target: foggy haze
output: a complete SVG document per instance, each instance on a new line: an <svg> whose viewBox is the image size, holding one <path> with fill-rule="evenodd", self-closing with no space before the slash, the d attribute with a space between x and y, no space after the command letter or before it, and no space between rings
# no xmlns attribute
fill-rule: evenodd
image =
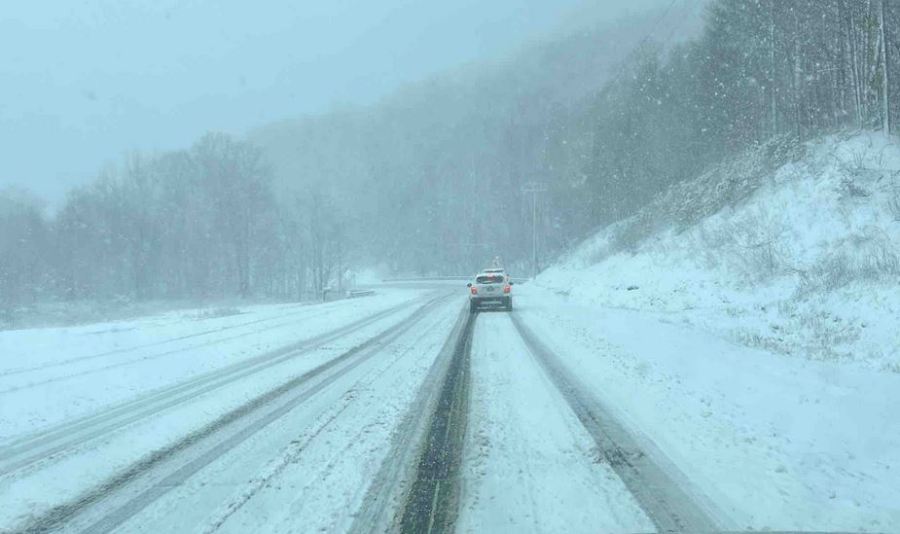
<svg viewBox="0 0 900 534"><path fill-rule="evenodd" d="M797 533L900 532L900 139L900 0L6 0L0 20L0 532L269 534L319 532L358 534L742 532Z"/></svg>
<svg viewBox="0 0 900 534"><path fill-rule="evenodd" d="M21 185L56 204L69 187L90 181L105 164L132 150L164 150L185 146L208 129L240 134L270 121L351 105L366 105L389 93L400 85L462 63L505 55L530 40L565 25L582 22L579 15L591 5L578 0L522 1L304 1L273 0L260 5L234 1L214 2L209 0L152 2L93 0L78 3L48 0L4 6L0 19L0 143L4 165L0 173L0 186ZM664 4L661 0L603 2L603 18L614 19L632 10Z"/></svg>

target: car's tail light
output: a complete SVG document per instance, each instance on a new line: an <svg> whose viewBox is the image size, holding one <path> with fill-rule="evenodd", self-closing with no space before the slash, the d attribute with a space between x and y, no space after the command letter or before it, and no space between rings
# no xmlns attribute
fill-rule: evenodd
<svg viewBox="0 0 900 534"><path fill-rule="evenodd" d="M473 286L472 288L471 286L471 293L472 295L476 295L478 292L477 288Z"/></svg>
<svg viewBox="0 0 900 534"><path fill-rule="evenodd" d="M503 292L507 294L511 292L511 286L509 285L505 285L507 286L504 286Z"/></svg>

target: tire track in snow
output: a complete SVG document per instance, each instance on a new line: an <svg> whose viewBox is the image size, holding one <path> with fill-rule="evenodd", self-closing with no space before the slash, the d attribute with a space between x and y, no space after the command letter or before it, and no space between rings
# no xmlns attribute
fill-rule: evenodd
<svg viewBox="0 0 900 534"><path fill-rule="evenodd" d="M361 394L381 380L403 360L413 357L422 347L422 341L431 335L427 330L419 333L414 341L398 354L394 354L388 363L357 380L325 419L312 428L300 439L293 441L286 451L249 482L247 487L232 500L223 504L222 509L202 530L202 534L212 534L220 529L229 519L266 487L271 484L291 465L299 461L310 445L335 423L340 421L340 416L356 403L360 402ZM303 473L310 479L298 493L303 494L313 486L317 485L327 478L334 466L355 446L364 440L370 426L378 424L370 422L366 425L360 425L363 421L353 418L355 430L350 438L340 446L333 449L329 458L323 465ZM400 457L396 438L406 432L401 421L400 428L394 432L394 437L391 441L390 453L386 456L382 465ZM415 400L410 404L411 412L421 413L423 404L421 395L417 395ZM362 531L371 532L375 530L374 523L369 523ZM436 323L431 321L427 328L435 327ZM359 518L359 512L353 516ZM433 363L430 371L434 369Z"/></svg>
<svg viewBox="0 0 900 534"><path fill-rule="evenodd" d="M404 303L374 314L332 331L260 355L199 376L185 382L170 386L96 414L84 417L11 442L0 449L0 476L6 475L50 457L75 448L87 442L112 433L131 424L158 414L162 411L190 401L195 398L282 363L287 360L300 356L408 307L411 303Z"/></svg>
<svg viewBox="0 0 900 534"><path fill-rule="evenodd" d="M0 389L0 396L7 394L55 383L67 381L73 379L127 366L141 363L194 350L222 344L256 335L265 332L291 325L296 323L296 318L289 321L285 321L259 329L248 332L226 337L218 338L186 347L174 349L117 362L54 377L46 378L32 382ZM159 345L196 336L190 335L180 338L158 342ZM51 365L46 368L51 368L74 362L74 359L69 361ZM90 359L109 355L110 353L86 357L80 359ZM305 318L315 318L328 314L323 312ZM131 352L142 348L123 349L124 352ZM233 327L226 327L219 331L231 330ZM35 371L46 369L43 367L30 370ZM199 335L205 335L215 331L210 331ZM247 323L239 326L246 326L252 323ZM261 321L268 321L273 319L269 318Z"/></svg>
<svg viewBox="0 0 900 534"><path fill-rule="evenodd" d="M231 411L211 423L169 446L150 454L124 471L67 503L56 506L20 529L24 533L46 532L66 527L73 519L111 499L125 500L110 506L111 512L99 511L100 518L87 520L87 527L76 527L81 532L95 534L113 531L142 510L201 470L325 388L368 359L379 353L382 347L410 329L447 297L443 296L430 300L412 313L410 320L397 323L367 341ZM157 479L144 488L130 488L133 484L169 463L176 463L170 471L157 474ZM181 455L188 456L179 464L176 457ZM249 421L241 427L240 422Z"/></svg>
<svg viewBox="0 0 900 534"><path fill-rule="evenodd" d="M559 358L536 337L522 322L517 314L511 314L512 321L523 341L595 442L604 458L626 486L640 506L660 532L716 532L721 531L712 515L691 494L678 484L673 476L654 462L640 447L637 441L621 423L589 393L576 377L563 368Z"/></svg>
<svg viewBox="0 0 900 534"><path fill-rule="evenodd" d="M418 459L415 477L400 515L399 532L413 533L452 532L458 515L459 483L458 478L468 414L470 359L472 334L478 313L466 315L465 322L454 344L453 356L441 387L439 396L434 410L430 415L427 434Z"/></svg>
<svg viewBox="0 0 900 534"><path fill-rule="evenodd" d="M392 532L400 529L399 521L403 512L402 505L409 492L409 486L416 478L416 468L429 426L429 416L435 412L442 384L444 383L459 340L463 333L469 320L469 310L465 306L461 311L450 334L417 391L416 398L392 439L391 454L384 459L370 485L348 531L352 533Z"/></svg>
<svg viewBox="0 0 900 534"><path fill-rule="evenodd" d="M304 309L284 314L217 328L175 337L151 343L120 348L98 353L81 356L65 360L53 362L35 366L10 369L0 372L0 377L3 377L55 368L94 359L152 348L176 342L221 332L232 330L301 314L308 311L319 311L309 309L309 305L301 305ZM328 310L321 313L312 315L304 318L314 318L328 313ZM268 329L255 330L247 335L250 335L268 330ZM199 346L192 346L183 350L190 350ZM271 327L283 326L289 323Z"/></svg>

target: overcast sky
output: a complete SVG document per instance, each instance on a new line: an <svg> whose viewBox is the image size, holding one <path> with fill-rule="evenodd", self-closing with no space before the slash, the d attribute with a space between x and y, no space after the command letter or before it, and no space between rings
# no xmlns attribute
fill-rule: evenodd
<svg viewBox="0 0 900 534"><path fill-rule="evenodd" d="M371 103L402 84L478 58L494 58L512 52L531 39L544 36L577 17L584 0L197 0L34 0L27 2L6 2L0 13L0 187L20 185L57 204L69 187L90 180L105 163L118 160L128 150L161 150L187 146L208 129L240 133L274 120L345 106ZM594 0L608 7L609 20L636 8L667 3L662 0Z"/></svg>

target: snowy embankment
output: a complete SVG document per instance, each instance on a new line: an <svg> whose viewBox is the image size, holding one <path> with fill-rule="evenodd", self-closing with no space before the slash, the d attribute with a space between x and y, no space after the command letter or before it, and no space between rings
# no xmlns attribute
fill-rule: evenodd
<svg viewBox="0 0 900 534"><path fill-rule="evenodd" d="M791 156L767 169L763 164L744 174L733 170L761 161L756 153L678 187L637 217L604 230L519 291L518 313L560 355L602 402L618 413L660 464L669 466L711 509L722 525L730 528L895 531L900 528L900 426L895 410L900 401L900 302L898 257L900 236L900 147L880 135L865 134L831 138L791 149ZM694 213L684 214L694 200L702 204ZM653 210L664 216L650 225Z"/></svg>
<svg viewBox="0 0 900 534"><path fill-rule="evenodd" d="M757 166L760 154L752 154L704 175L696 183L681 185L638 216L604 229L557 265L543 272L537 284L570 295L583 303L656 312L669 321L695 325L741 343L792 356L845 363L892 372L900 372L900 224L900 144L879 134L866 133L845 137L832 136L795 149L794 158L770 172L742 173L742 167Z"/></svg>

